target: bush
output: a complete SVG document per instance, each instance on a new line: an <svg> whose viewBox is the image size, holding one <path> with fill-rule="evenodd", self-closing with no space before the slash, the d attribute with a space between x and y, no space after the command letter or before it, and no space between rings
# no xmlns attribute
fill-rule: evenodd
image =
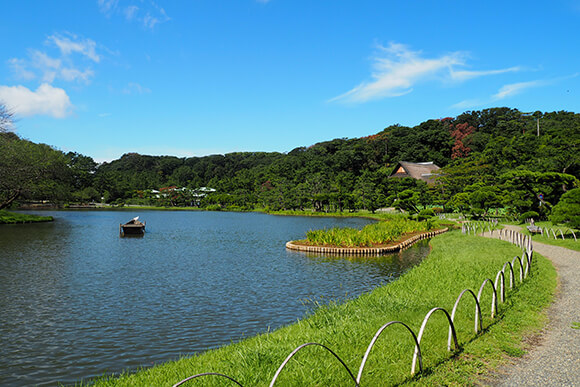
<svg viewBox="0 0 580 387"><path fill-rule="evenodd" d="M417 216L417 220L419 221L423 221L432 218L434 215L435 217L435 212L431 209L422 209Z"/></svg>
<svg viewBox="0 0 580 387"><path fill-rule="evenodd" d="M537 212L533 211L528 211L520 215L519 219L520 223L525 223L527 219L533 218L537 219L539 218L539 214Z"/></svg>

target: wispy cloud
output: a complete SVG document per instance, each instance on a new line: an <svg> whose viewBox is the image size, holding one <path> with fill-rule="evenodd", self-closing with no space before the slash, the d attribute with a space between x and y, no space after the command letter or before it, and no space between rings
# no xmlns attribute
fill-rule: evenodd
<svg viewBox="0 0 580 387"><path fill-rule="evenodd" d="M96 44L93 40L78 37L72 34L55 34L47 37L46 44L57 48L59 52L55 55L49 55L46 51L35 49L29 49L27 58L12 58L8 60L8 64L14 75L17 79L30 81L31 80L37 79L44 83L52 83L57 79L63 80L67 82L79 81L87 84L95 74L91 67L91 63L100 62L101 56L97 54Z"/></svg>
<svg viewBox="0 0 580 387"><path fill-rule="evenodd" d="M516 96L523 93L529 89L549 86L568 79L580 76L580 73L576 73L568 76L550 79L544 79L513 83L504 85L494 94L486 98L470 99L462 101L451 106L451 108L462 109L468 109L480 107L488 104Z"/></svg>
<svg viewBox="0 0 580 387"><path fill-rule="evenodd" d="M525 90L528 89L548 85L554 81L536 80L534 81L522 82L504 85L496 94L492 96L492 100L496 101L504 99L521 93Z"/></svg>
<svg viewBox="0 0 580 387"><path fill-rule="evenodd" d="M36 74L28 69L28 63L24 59L12 58L8 60L8 65L14 75L19 79L28 81L34 79L36 76Z"/></svg>
<svg viewBox="0 0 580 387"><path fill-rule="evenodd" d="M137 6L135 1L115 0L97 0L100 12L109 17L115 14L122 15L127 21L136 22L148 29L153 29L157 25L171 20L164 9L152 0L147 2L141 1L139 6Z"/></svg>
<svg viewBox="0 0 580 387"><path fill-rule="evenodd" d="M118 4L118 0L97 0L97 3L101 12L107 15L108 15L113 12L117 8Z"/></svg>
<svg viewBox="0 0 580 387"><path fill-rule="evenodd" d="M0 86L0 99L17 114L21 116L48 115L57 118L63 118L70 115L73 107L69 97L64 89L54 87L46 83L42 83L35 91L33 91L23 86Z"/></svg>
<svg viewBox="0 0 580 387"><path fill-rule="evenodd" d="M151 92L152 91L148 88L144 87L138 83L130 82L123 90L124 95L125 94L146 94Z"/></svg>
<svg viewBox="0 0 580 387"><path fill-rule="evenodd" d="M361 103L382 98L401 96L412 92L415 85L431 80L450 81L460 82L479 77L499 74L512 71L520 71L517 67L507 69L480 71L474 71L458 70L457 68L466 65L466 53L458 51L432 58L424 57L421 51L413 51L403 44L391 43L386 47L378 45L378 53L373 58L373 71L371 75L372 80L363 82L347 92L331 99L330 101L339 101L355 103Z"/></svg>
<svg viewBox="0 0 580 387"><path fill-rule="evenodd" d="M511 72L518 72L522 70L522 68L518 66L512 67L504 69L496 70L480 71L454 70L450 70L450 75L453 80L460 81L465 81L484 76L493 75L497 75L506 73Z"/></svg>
<svg viewBox="0 0 580 387"><path fill-rule="evenodd" d="M96 52L96 42L90 39L84 39L72 34L66 34L69 36L65 36L58 34L49 36L48 41L51 42L59 48L63 56L68 56L73 53L79 53L97 63L100 62L101 58Z"/></svg>

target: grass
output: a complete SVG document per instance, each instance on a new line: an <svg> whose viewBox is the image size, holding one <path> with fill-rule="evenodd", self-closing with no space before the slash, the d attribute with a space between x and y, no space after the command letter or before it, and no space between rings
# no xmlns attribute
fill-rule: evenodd
<svg viewBox="0 0 580 387"><path fill-rule="evenodd" d="M28 214L10 212L4 210L0 210L0 224L7 224L30 223L41 222L54 221L53 217L49 216L40 216Z"/></svg>
<svg viewBox="0 0 580 387"><path fill-rule="evenodd" d="M306 244L320 246L347 247L366 247L382 245L391 243L400 239L403 235L419 231L427 231L434 227L434 222L420 222L399 218L367 225L361 230L346 227L342 228L335 228L320 230L311 230L307 232Z"/></svg>
<svg viewBox="0 0 580 387"><path fill-rule="evenodd" d="M282 361L290 352L303 343L316 342L326 345L341 357L355 375L368 345L376 331L384 324L392 320L404 321L417 333L426 313L432 308L438 306L451 310L456 298L463 289L470 288L476 293L485 277L494 279L502 264L522 252L517 247L502 241L464 235L456 230L431 239L432 251L428 258L396 281L342 304L334 303L320 307L309 316L289 326L191 357L187 357L138 372L114 376L107 376L88 382L100 386L135 386L170 385L196 373L217 372L231 376L246 386L267 386ZM504 363L510 356L520 356L526 351L522 340L525 336L538 331L546 321L542 311L552 300L556 284L556 274L552 264L536 254L531 276L506 294L506 302L499 305L498 317L492 321L489 315L491 292L489 286L483 293L484 332L475 336L473 329L474 301L464 298L456 316L457 332L461 349L452 353L447 352L446 347L448 328L443 314L435 313L429 322L422 341L424 373L411 379L410 372L413 347L412 340L401 325L395 325L384 331L373 350L362 375L362 385L454 385L473 384L484 374ZM340 386L352 384L346 372L330 354L315 346L310 346L297 354L280 375L276 385ZM197 386L221 386L227 380L211 376L188 383Z"/></svg>
<svg viewBox="0 0 580 387"><path fill-rule="evenodd" d="M577 240L576 242L570 232L570 227L554 225L548 221L540 221L535 223L536 226L545 227L549 229L552 228L556 233L557 239L554 239L551 233L549 237L545 235L533 234L531 240L541 243L562 247L577 251L580 251L580 231L574 230ZM521 232L526 235L531 235L531 233L526 228L529 224L523 224L514 223L514 225L520 226L522 230ZM558 230L562 230L566 239L562 240Z"/></svg>

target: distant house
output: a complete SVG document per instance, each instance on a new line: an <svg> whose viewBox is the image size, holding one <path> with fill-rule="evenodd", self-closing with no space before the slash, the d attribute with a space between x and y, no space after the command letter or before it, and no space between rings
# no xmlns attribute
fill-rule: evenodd
<svg viewBox="0 0 580 387"><path fill-rule="evenodd" d="M394 173L389 176L391 178L399 178L410 177L418 180L422 180L430 184L435 184L435 177L438 176L437 171L441 168L432 162L426 162L414 163L402 161L397 164Z"/></svg>

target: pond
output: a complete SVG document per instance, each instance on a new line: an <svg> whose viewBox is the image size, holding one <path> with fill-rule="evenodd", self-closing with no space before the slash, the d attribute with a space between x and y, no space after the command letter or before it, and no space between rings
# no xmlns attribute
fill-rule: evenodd
<svg viewBox="0 0 580 387"><path fill-rule="evenodd" d="M193 212L186 211L67 211L43 212L56 218L52 223L0 226L0 385L55 385L156 364L216 347L292 323L312 310L314 304L355 297L396 278L428 255L428 244L424 242L401 253L382 257L349 259L341 258L313 257L285 250L285 241L304 238L307 230L338 226L361 227L373 221L366 219L275 216L256 213ZM119 238L119 224L139 215L147 222L147 232L143 237Z"/></svg>

